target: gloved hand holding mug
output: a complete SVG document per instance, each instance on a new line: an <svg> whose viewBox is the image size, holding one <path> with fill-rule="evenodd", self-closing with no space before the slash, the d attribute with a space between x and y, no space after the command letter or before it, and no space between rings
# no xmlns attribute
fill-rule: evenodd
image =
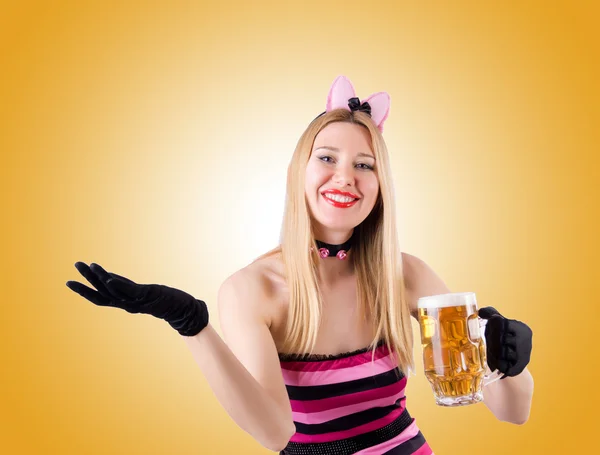
<svg viewBox="0 0 600 455"><path fill-rule="evenodd" d="M532 330L524 323L518 320L508 319L503 316L493 307L485 307L478 311L479 317L487 320L485 330L485 334L487 349L487 361L491 371L497 370L504 374L501 379L503 379L508 376L516 376L522 372L529 362L532 349Z"/></svg>

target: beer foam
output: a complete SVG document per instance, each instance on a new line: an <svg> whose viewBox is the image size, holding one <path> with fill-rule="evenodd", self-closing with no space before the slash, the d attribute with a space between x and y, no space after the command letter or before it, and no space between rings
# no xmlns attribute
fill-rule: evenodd
<svg viewBox="0 0 600 455"><path fill-rule="evenodd" d="M442 308L456 306L477 305L475 294L474 292L464 292L460 293L451 293L422 297L418 299L418 308Z"/></svg>

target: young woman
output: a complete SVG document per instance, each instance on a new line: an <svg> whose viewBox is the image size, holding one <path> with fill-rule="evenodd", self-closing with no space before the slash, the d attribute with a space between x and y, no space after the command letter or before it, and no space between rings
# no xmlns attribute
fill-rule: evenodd
<svg viewBox="0 0 600 455"><path fill-rule="evenodd" d="M288 170L286 203L280 245L226 279L218 291L218 309L224 341L208 322L207 304L182 291L162 285L141 285L93 264L75 263L76 268L96 289L69 280L66 286L97 305L118 307L132 313L146 313L165 320L182 335L220 403L239 426L267 448L286 454L359 454L428 455L433 453L406 407L405 387L409 371L414 370L410 316L416 317L419 297L451 292L428 264L398 248L394 194L388 152L381 132L389 111L389 96L382 91L360 102L347 78L340 76L334 82L327 98L326 111L313 120L299 140ZM498 419L520 424L528 419L534 383L526 367L530 357L532 332L523 322L506 319L490 306L479 311L488 321L486 332L489 367L505 374L503 379L484 387L484 402Z"/></svg>

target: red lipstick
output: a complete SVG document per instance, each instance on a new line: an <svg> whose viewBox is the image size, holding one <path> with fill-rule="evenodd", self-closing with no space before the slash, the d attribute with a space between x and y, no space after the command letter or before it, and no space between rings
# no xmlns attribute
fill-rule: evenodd
<svg viewBox="0 0 600 455"><path fill-rule="evenodd" d="M348 208L352 206L357 202L359 198L355 194L338 190L332 189L330 190L326 190L321 193L326 201L335 207L340 208ZM332 200L324 196L327 194L333 194L340 195L352 198L356 199L349 202L340 202Z"/></svg>
<svg viewBox="0 0 600 455"><path fill-rule="evenodd" d="M326 194L336 194L357 199L359 199L359 197L353 193L349 192L347 192L335 189L327 189L329 190L324 190L321 194L325 195Z"/></svg>

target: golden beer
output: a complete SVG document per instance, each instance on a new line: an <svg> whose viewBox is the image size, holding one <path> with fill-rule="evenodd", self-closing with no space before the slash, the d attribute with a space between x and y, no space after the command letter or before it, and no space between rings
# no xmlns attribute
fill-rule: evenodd
<svg viewBox="0 0 600 455"><path fill-rule="evenodd" d="M425 374L432 387L437 404L443 406L457 406L475 403L482 401L482 387L486 377L486 349L478 316L475 293L454 293L427 297L419 299L418 310Z"/></svg>

